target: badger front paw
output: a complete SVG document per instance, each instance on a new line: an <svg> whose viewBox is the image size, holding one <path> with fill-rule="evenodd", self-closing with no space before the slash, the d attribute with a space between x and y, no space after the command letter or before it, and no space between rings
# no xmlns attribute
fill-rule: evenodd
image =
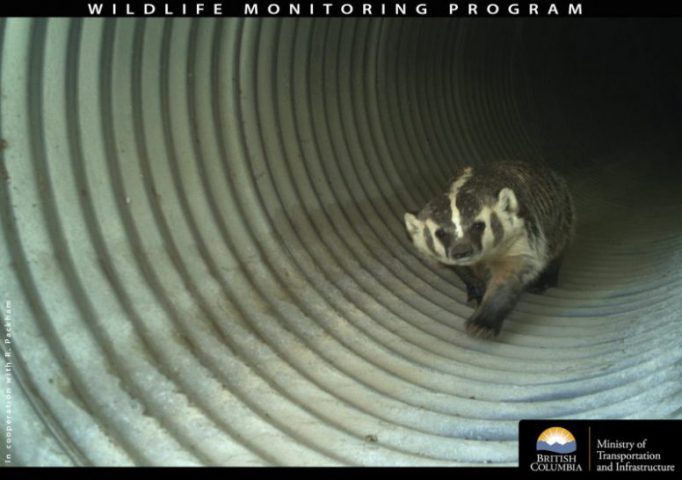
<svg viewBox="0 0 682 480"><path fill-rule="evenodd" d="M501 329L503 319L500 319L494 316L486 315L479 310L478 310L466 321L465 326L466 333L470 336L481 338L491 338L497 336Z"/></svg>

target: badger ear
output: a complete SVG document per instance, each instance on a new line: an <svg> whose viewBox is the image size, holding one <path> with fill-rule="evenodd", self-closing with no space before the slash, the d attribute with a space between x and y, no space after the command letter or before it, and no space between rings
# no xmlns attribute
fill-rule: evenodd
<svg viewBox="0 0 682 480"><path fill-rule="evenodd" d="M412 236L418 234L422 227L422 222L417 218L415 214L407 212L404 217L405 226L408 232Z"/></svg>
<svg viewBox="0 0 682 480"><path fill-rule="evenodd" d="M501 189L498 193L497 199L498 203L497 204L499 210L514 214L518 213L518 204L516 196L513 190L506 187Z"/></svg>

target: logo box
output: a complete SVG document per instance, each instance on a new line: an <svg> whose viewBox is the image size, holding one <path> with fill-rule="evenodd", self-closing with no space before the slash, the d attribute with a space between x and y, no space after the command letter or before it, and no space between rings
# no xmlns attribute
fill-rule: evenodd
<svg viewBox="0 0 682 480"><path fill-rule="evenodd" d="M665 473L679 474L682 469L679 443L669 440L678 437L682 427L682 420L522 420L519 425L519 470L542 473L543 472L578 472Z"/></svg>

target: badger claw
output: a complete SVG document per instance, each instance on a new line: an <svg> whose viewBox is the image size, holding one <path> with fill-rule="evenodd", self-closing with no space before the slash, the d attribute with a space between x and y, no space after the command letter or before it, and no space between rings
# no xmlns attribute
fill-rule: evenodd
<svg viewBox="0 0 682 480"><path fill-rule="evenodd" d="M466 333L470 336L479 338L488 339L497 336L501 329L501 322L475 314L471 318L466 321L465 326Z"/></svg>
<svg viewBox="0 0 682 480"><path fill-rule="evenodd" d="M494 329L487 327L475 324L466 324L466 333L470 336L476 338L486 339L490 339L496 336L497 334Z"/></svg>

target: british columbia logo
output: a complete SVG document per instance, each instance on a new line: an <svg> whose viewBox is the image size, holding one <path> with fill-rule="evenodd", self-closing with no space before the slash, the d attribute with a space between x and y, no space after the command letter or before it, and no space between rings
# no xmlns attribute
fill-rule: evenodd
<svg viewBox="0 0 682 480"><path fill-rule="evenodd" d="M559 426L553 426L544 430L538 437L536 443L536 449L535 462L531 463L530 467L532 471L582 471L582 467L577 458L577 444L575 436L568 430Z"/></svg>
<svg viewBox="0 0 682 480"><path fill-rule="evenodd" d="M536 448L537 451L546 451L559 454L568 454L576 451L576 439L570 431L562 427L550 427L542 432L537 439Z"/></svg>

